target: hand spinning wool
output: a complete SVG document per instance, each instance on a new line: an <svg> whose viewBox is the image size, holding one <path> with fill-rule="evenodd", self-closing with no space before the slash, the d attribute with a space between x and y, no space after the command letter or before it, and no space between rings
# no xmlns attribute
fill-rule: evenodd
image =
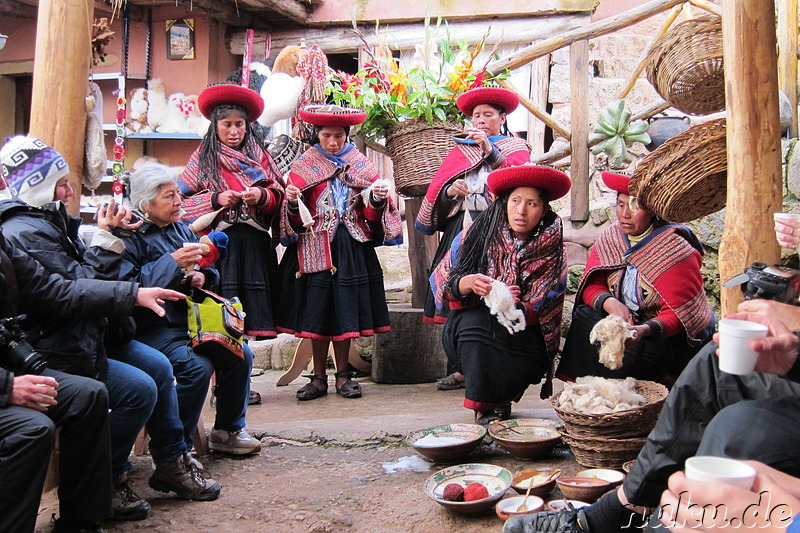
<svg viewBox="0 0 800 533"><path fill-rule="evenodd" d="M589 340L592 343L600 342L599 357L599 362L611 370L615 370L621 367L623 361L626 339L634 337L634 331L628 328L627 323L618 315L614 314L610 314L595 324L590 333Z"/></svg>
<svg viewBox="0 0 800 533"><path fill-rule="evenodd" d="M592 376L586 376L577 378L576 383L567 383L559 398L561 408L578 412L590 414L602 414L631 409L646 404L647 400L641 395L635 391L636 380L630 377L623 380L608 379Z"/></svg>
<svg viewBox="0 0 800 533"><path fill-rule="evenodd" d="M525 317L523 311L517 308L513 297L507 285L498 280L492 280L492 290L487 295L482 297L491 313L496 316L499 323L505 327L512 334L525 329L526 325Z"/></svg>

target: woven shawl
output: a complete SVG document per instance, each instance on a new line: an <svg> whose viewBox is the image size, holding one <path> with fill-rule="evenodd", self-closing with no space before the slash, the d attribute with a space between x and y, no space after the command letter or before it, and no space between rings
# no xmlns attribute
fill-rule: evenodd
<svg viewBox="0 0 800 533"><path fill-rule="evenodd" d="M662 303L670 308L677 316L686 331L689 343L698 343L706 338L715 321L714 315L707 301L701 274L688 259L695 254L701 253L689 243L696 240L688 228L677 225L667 225L656 228L650 235L632 247L617 221L601 233L593 248L576 296L576 302L580 300L586 281L593 272L600 271L611 273L624 270L629 265L636 267L640 276L656 290ZM616 298L621 299L620 294L614 294Z"/></svg>

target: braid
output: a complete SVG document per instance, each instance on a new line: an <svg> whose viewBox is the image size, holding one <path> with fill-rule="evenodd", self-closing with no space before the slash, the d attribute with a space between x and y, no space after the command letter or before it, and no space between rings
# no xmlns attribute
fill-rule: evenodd
<svg viewBox="0 0 800 533"><path fill-rule="evenodd" d="M509 194L506 193L494 202L476 218L468 229L460 250L457 263L453 266L450 276L451 280L470 274L485 273L488 267L488 252L491 242L500 236L500 228L506 217L506 207Z"/></svg>

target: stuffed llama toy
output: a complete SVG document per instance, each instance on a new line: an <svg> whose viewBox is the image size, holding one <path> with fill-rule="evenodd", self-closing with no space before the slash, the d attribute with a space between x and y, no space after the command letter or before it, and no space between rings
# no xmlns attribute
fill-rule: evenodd
<svg viewBox="0 0 800 533"><path fill-rule="evenodd" d="M487 295L482 297L491 313L496 316L498 322L502 325L512 334L524 330L526 326L525 316L522 310L518 309L515 303L514 298L507 285L496 279L492 281L492 289Z"/></svg>
<svg viewBox="0 0 800 533"><path fill-rule="evenodd" d="M128 133L151 133L152 131L147 122L148 108L149 108L148 99L148 91L143 88L138 88L130 91L129 98L129 112L126 126Z"/></svg>
<svg viewBox="0 0 800 533"><path fill-rule="evenodd" d="M210 121L203 117L199 109L198 102L197 104L198 95L188 95L183 102L183 110L186 116L186 121L184 127L184 132L189 133L194 133L202 137L205 135L210 125Z"/></svg>
<svg viewBox="0 0 800 533"><path fill-rule="evenodd" d="M148 102L147 121L149 128L153 131L159 131L158 129L165 119L167 114L167 100L163 83L162 78L154 78L148 81L148 93L147 98Z"/></svg>
<svg viewBox="0 0 800 533"><path fill-rule="evenodd" d="M160 133L181 133L185 131L186 119L187 117L184 111L184 107L185 93L174 93L169 96L167 104L167 112L162 123L157 130Z"/></svg>

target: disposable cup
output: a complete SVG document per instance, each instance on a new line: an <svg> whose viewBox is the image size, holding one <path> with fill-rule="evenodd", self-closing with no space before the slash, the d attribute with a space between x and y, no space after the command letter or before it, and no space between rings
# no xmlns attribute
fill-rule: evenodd
<svg viewBox="0 0 800 533"><path fill-rule="evenodd" d="M744 462L724 457L706 456L695 456L687 459L685 463L685 475L690 480L714 483L723 483L741 488L745 490L750 490L756 477L756 472L754 468Z"/></svg>
<svg viewBox="0 0 800 533"><path fill-rule="evenodd" d="M775 221L787 220L794 221L800 221L800 213L794 213L779 212L772 214Z"/></svg>
<svg viewBox="0 0 800 533"><path fill-rule="evenodd" d="M750 340L752 339L766 336L768 330L766 326L755 322L732 319L722 319L720 323L719 352L719 369L729 374L744 375L753 372L758 356L757 352L750 348Z"/></svg>
<svg viewBox="0 0 800 533"><path fill-rule="evenodd" d="M52 390L55 390L55 388L48 385L42 383L38 383L37 385L42 387L46 387ZM45 403L41 402L35 402L39 405L46 408L50 407L50 404ZM40 396L52 399L52 395L42 394L36 393L37 396Z"/></svg>
<svg viewBox="0 0 800 533"><path fill-rule="evenodd" d="M197 242L183 242L183 247L197 247L201 246L201 244Z"/></svg>

